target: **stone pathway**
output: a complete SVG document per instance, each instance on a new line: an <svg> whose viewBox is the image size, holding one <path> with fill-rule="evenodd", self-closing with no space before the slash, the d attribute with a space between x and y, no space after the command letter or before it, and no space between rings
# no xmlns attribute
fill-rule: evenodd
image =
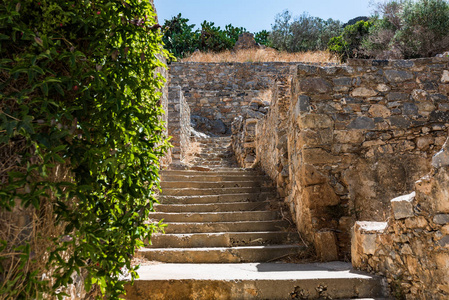
<svg viewBox="0 0 449 300"><path fill-rule="evenodd" d="M383 296L385 288L380 278L351 270L350 264L341 262L298 264L285 262L298 261L309 256L309 250L300 240L298 233L292 229L291 222L269 178L254 170L239 169L232 156L229 137L202 139L201 151L196 157L190 170L162 170L162 184L163 192L155 212L149 217L155 221L162 219L167 225L165 234L154 234L152 244L138 252L136 256L148 261L139 271L140 278L128 290L127 299L335 299L377 297Z"/></svg>

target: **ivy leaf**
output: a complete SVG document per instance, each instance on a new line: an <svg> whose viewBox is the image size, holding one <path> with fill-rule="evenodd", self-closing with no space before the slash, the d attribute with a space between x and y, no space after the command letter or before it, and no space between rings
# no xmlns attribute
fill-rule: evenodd
<svg viewBox="0 0 449 300"><path fill-rule="evenodd" d="M37 37L34 37L35 42L41 46L43 47L44 46L43 41L42 39L36 36Z"/></svg>

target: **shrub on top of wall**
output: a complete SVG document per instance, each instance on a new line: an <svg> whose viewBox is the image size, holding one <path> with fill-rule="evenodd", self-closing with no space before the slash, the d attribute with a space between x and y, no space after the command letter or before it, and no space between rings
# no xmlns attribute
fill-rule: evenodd
<svg viewBox="0 0 449 300"><path fill-rule="evenodd" d="M47 0L1 0L0 8L0 150L11 149L7 157L0 154L0 213L31 210L33 216L25 221L28 228L37 228L36 235L12 240L0 226L0 296L9 299L61 298L63 288L73 282L73 273L87 274L84 282L88 291L94 285L106 297L117 298L125 291L119 277L127 269L132 278L136 277L135 269L131 264L132 254L158 226L145 223L148 212L153 208L154 193L159 187L159 161L168 145L163 135L162 112L159 90L165 80L155 72L157 67L165 67L156 55L168 56L161 48L161 37L154 20L155 15L149 1L131 0L85 0L69 1ZM42 231L43 215L60 229L56 234ZM41 241L47 248L42 252L37 241ZM26 236L26 230L16 236Z"/></svg>

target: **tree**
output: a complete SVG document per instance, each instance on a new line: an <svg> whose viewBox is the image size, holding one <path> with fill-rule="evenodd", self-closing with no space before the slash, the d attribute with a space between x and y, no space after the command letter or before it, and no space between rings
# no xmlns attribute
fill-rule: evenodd
<svg viewBox="0 0 449 300"><path fill-rule="evenodd" d="M449 26L449 5L446 1L440 0L428 0L410 1L401 0L377 4L377 10L369 36L364 40L362 48L364 52L371 56L379 58L410 58L431 56L446 51L449 47L449 34L447 30Z"/></svg>
<svg viewBox="0 0 449 300"><path fill-rule="evenodd" d="M255 36L255 40L258 44L267 46L271 45L269 43L269 37L270 33L266 30L262 30L262 31L255 33L254 38Z"/></svg>
<svg viewBox="0 0 449 300"><path fill-rule="evenodd" d="M240 34L247 31L242 27L235 27L230 24L226 25L224 30L217 26L212 22L205 21L201 24L201 28L194 30L195 24L188 25L189 19L183 18L181 14L179 14L170 20L166 20L163 27L163 41L166 49L170 52L177 58L185 58L196 50L205 51L219 52L224 50L228 50L233 48Z"/></svg>
<svg viewBox="0 0 449 300"><path fill-rule="evenodd" d="M194 24L190 25L188 23L190 19L182 18L181 12L177 15L170 20L166 20L163 27L163 41L166 49L173 54L176 58L182 58L187 56L195 51L198 47L199 39L199 33L193 30L195 26Z"/></svg>
<svg viewBox="0 0 449 300"><path fill-rule="evenodd" d="M352 58L356 57L361 58L366 58L365 54L361 50L361 45L365 38L369 35L369 31L372 25L372 21L359 21L353 25L349 25L345 27L341 35L331 38L328 43L328 49L332 52L339 55L344 62L348 58Z"/></svg>
<svg viewBox="0 0 449 300"><path fill-rule="evenodd" d="M293 19L289 11L287 10L282 13L277 15L275 19L275 23L272 27L272 31L269 37L270 45L279 50L291 52L306 51L322 50L326 49L329 41L333 36L338 36L341 32L341 22L332 19L324 20L320 18L313 17L305 13Z"/></svg>

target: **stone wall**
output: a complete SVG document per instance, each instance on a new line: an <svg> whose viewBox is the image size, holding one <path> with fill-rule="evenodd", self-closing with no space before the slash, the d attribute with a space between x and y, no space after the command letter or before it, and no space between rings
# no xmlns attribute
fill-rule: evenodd
<svg viewBox="0 0 449 300"><path fill-rule="evenodd" d="M357 268L386 276L390 286L391 294L399 299L449 299L449 149L449 138L443 149L434 159L434 168L432 172L415 183L415 191L410 194L396 198L391 201L392 210L389 222L357 222L353 228L352 257L353 266Z"/></svg>
<svg viewBox="0 0 449 300"><path fill-rule="evenodd" d="M172 63L170 67L171 84L181 86L186 99L189 104L192 115L197 115L208 118L210 120L222 120L228 129L226 134L230 134L231 124L235 117L241 115L244 109L248 109L252 99L259 98L261 94L272 86L277 76L283 76L293 72L297 63L269 62L271 63Z"/></svg>
<svg viewBox="0 0 449 300"><path fill-rule="evenodd" d="M163 109L166 113L161 116L161 118L165 125L165 128L163 134L167 137L169 136L168 125L169 127L168 119L168 115L169 101L168 97L169 91L168 92L169 82L170 78L169 77L168 69L159 66L156 70L156 74L158 73L162 75L163 78L165 78L166 82L163 87L159 90L160 94L160 102ZM160 161L161 167L164 168L168 167L172 163L172 158L171 149L168 149L165 155ZM161 55L157 55L158 59L162 61L166 65L166 59Z"/></svg>
<svg viewBox="0 0 449 300"><path fill-rule="evenodd" d="M185 157L186 153L190 146L190 137L191 133L190 118L190 110L188 105L185 100L182 90L179 86L169 86L168 105L168 109L167 113L168 117L168 134L172 137L170 141L173 146L172 153L173 163L180 163Z"/></svg>
<svg viewBox="0 0 449 300"><path fill-rule="evenodd" d="M415 181L429 171L429 159L444 142L446 135L445 129L449 126L449 81L448 60L439 58L391 61L355 60L344 66L332 66L324 67L302 64L298 65L292 83L291 93L282 92L283 101L274 101L267 116L258 121L255 147L259 164L277 183L292 208L298 228L305 238L314 244L320 257L324 260L334 259L338 257L349 259L350 229L356 220L369 220L384 221L389 215L390 199L398 195L411 192Z"/></svg>

